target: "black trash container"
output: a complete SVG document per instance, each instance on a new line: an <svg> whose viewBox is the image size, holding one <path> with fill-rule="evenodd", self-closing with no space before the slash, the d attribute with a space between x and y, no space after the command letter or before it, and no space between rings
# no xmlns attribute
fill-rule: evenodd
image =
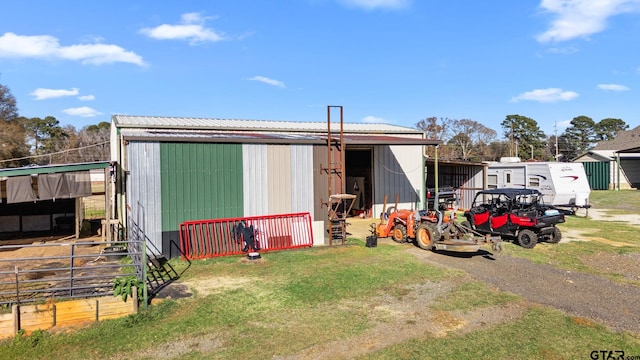
<svg viewBox="0 0 640 360"><path fill-rule="evenodd" d="M366 247L377 247L377 241L378 239L376 235L370 235L372 236L367 236L366 241Z"/></svg>

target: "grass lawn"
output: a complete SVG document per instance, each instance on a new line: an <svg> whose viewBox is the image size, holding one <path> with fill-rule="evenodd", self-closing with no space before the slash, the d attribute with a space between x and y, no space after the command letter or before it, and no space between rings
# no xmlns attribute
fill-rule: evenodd
<svg viewBox="0 0 640 360"><path fill-rule="evenodd" d="M537 263L548 264L561 268L574 271L579 271L606 276L614 280L640 285L640 280L627 278L614 265L628 259L629 254L640 254L640 232L638 227L624 222L608 221L603 221L581 216L566 216L566 222L558 225L563 234L578 233L578 241L562 242L558 244L551 244L541 243L532 249L525 249L519 246L511 244L504 246L505 254L527 258ZM595 209L614 209L606 212L607 217L614 221L616 214L640 213L640 191L632 190L612 191L592 191L591 202ZM613 265L603 269L600 263L589 261L595 257L607 257Z"/></svg>
<svg viewBox="0 0 640 360"><path fill-rule="evenodd" d="M186 271L182 280L188 283L200 283L193 297L174 301L166 300L137 315L102 322L68 333L37 332L31 336L20 336L0 343L0 359L247 359L293 359L305 354L309 358L324 358L320 355L306 352L309 348L324 348L329 352L338 344L353 344L338 356L334 353L326 358L351 358L350 351L368 346L361 338L376 333L377 338L368 339L372 346L387 337L398 337L400 329L422 326L429 330L430 313L457 318L478 309L518 309L519 316L464 332L459 326L444 332L424 331L374 351L360 352L361 358L382 359L418 359L439 358L474 359L527 359L536 358L559 359L589 358L590 351L602 349L623 349L627 355L640 355L640 339L637 334L615 333L593 322L568 316L558 311L525 303L516 295L496 291L479 282L471 281L460 272L431 266L405 250L406 246L384 245L367 249L361 241L351 240L352 245L270 253L257 263L234 257L197 261ZM214 279L225 279L242 286L214 287ZM432 301L416 302L420 293ZM404 316L412 319L398 325L397 319ZM185 266L178 260L171 260L176 267Z"/></svg>
<svg viewBox="0 0 640 360"><path fill-rule="evenodd" d="M596 190L591 192L590 197L590 202L594 208L612 209L623 210L634 213L640 213L640 190L622 190L618 191L612 190Z"/></svg>
<svg viewBox="0 0 640 360"><path fill-rule="evenodd" d="M460 359L559 359L594 358L592 352L600 350L624 350L626 356L640 356L640 334L616 333L590 320L568 316L557 310L528 303L516 295L497 291L458 272L429 265L407 251L407 247L382 244L375 248L366 248L360 240L350 239L350 245L268 253L260 261L249 261L240 256L194 261L180 280L191 286L194 296L178 300L165 300L136 315L105 321L72 331L38 331L29 336L22 335L0 342L0 359L295 359L302 358L425 359L455 358ZM640 233L637 228L627 224L570 216L560 227L565 234L576 233L593 240L539 245L530 250L506 243L504 253L561 268L603 275L618 281L636 284L613 266L602 267L591 261L595 258L617 263L625 256L640 253ZM593 191L591 199L594 208L615 210L610 215L640 212L640 191ZM485 313L508 313L515 310L512 316L474 328L465 318ZM174 258L171 264L180 270L187 264Z"/></svg>

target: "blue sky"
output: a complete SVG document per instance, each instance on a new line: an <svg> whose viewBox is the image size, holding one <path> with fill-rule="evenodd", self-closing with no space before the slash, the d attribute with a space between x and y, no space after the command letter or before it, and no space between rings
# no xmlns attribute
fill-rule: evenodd
<svg viewBox="0 0 640 360"><path fill-rule="evenodd" d="M343 105L346 122L379 122L412 127L422 119L433 116L454 119L473 119L501 133L500 123L507 115L518 114L535 119L546 134L561 133L573 116L587 115L595 121L610 117L623 119L632 128L640 124L640 0L561 0L483 1L353 0L207 1L21 1L4 2L0 27L0 84L8 86L17 100L20 114L29 117L55 116L63 125L85 126L109 120L113 114L303 121L327 121L327 105Z"/></svg>

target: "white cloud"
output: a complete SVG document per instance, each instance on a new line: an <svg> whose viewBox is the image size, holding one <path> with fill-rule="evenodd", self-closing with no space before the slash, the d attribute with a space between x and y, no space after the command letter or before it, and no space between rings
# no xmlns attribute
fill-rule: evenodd
<svg viewBox="0 0 640 360"><path fill-rule="evenodd" d="M141 56L126 50L116 45L96 43L92 44L81 44L66 46L61 46L57 38L47 35L23 36L8 32L0 37L0 57L11 58L30 58L59 59L80 61L83 64L90 64L99 65L109 63L121 62L144 66L145 64Z"/></svg>
<svg viewBox="0 0 640 360"><path fill-rule="evenodd" d="M377 117L373 116L367 116L360 120L363 123L377 124L384 123L390 123L390 122L382 118Z"/></svg>
<svg viewBox="0 0 640 360"><path fill-rule="evenodd" d="M69 90L63 89L54 89L38 88L29 94L35 97L35 100L42 100L70 96L75 96L79 94L79 89L73 88Z"/></svg>
<svg viewBox="0 0 640 360"><path fill-rule="evenodd" d="M510 102L531 101L535 101L543 103L547 103L561 101L569 101L575 99L580 95L578 93L571 91L564 91L559 88L548 88L546 89L538 89L520 94L512 98Z"/></svg>
<svg viewBox="0 0 640 360"><path fill-rule="evenodd" d="M607 20L613 16L624 13L636 12L640 10L640 0L542 0L539 6L546 12L555 14L556 18L550 25L549 29L537 37L538 41L543 43L548 42L559 42L581 37L585 38L595 33L603 31L607 26Z"/></svg>
<svg viewBox="0 0 640 360"><path fill-rule="evenodd" d="M579 48L574 46L571 46L567 47L554 47L550 48L545 51L546 53L555 54L561 54L566 55L576 53L579 51Z"/></svg>
<svg viewBox="0 0 640 360"><path fill-rule="evenodd" d="M362 8L368 10L372 10L381 8L392 9L401 9L410 7L412 0L338 0L346 6Z"/></svg>
<svg viewBox="0 0 640 360"><path fill-rule="evenodd" d="M630 90L630 88L626 86L617 84L598 84L597 87L602 90L609 91L626 91Z"/></svg>
<svg viewBox="0 0 640 360"><path fill-rule="evenodd" d="M248 79L248 80L262 82L270 85L279 87L284 88L286 87L284 83L280 81L261 76L255 76L253 77Z"/></svg>
<svg viewBox="0 0 640 360"><path fill-rule="evenodd" d="M78 99L82 101L90 101L95 100L95 96L93 95L85 95L83 96L79 96Z"/></svg>
<svg viewBox="0 0 640 360"><path fill-rule="evenodd" d="M63 112L69 115L75 116L86 117L95 117L101 115L102 113L92 108L88 107L80 107L76 108L68 108L63 110Z"/></svg>
<svg viewBox="0 0 640 360"><path fill-rule="evenodd" d="M149 37L160 40L188 40L191 45L206 42L216 42L225 40L224 34L204 26L205 22L213 17L204 17L198 13L186 13L181 16L181 23L176 25L167 24L163 24L153 28L144 28L139 31Z"/></svg>

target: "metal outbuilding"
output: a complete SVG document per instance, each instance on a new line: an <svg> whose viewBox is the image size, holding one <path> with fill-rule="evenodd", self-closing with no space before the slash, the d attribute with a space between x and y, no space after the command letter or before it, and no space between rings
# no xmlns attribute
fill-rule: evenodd
<svg viewBox="0 0 640 360"><path fill-rule="evenodd" d="M314 244L326 244L328 186L327 169L331 169L327 149L328 135L336 130L337 124L326 122L301 122L114 115L112 119L111 138L112 161L118 164L119 218L125 226L135 227L166 256L177 256L178 230L180 222L194 220L256 216L309 211L312 221ZM440 141L425 139L421 130L385 124L341 123L342 144L346 153L344 160L346 191L358 196L354 202L354 213L377 218L382 211L385 199L404 208L424 208L425 182L424 146L435 145Z"/></svg>

